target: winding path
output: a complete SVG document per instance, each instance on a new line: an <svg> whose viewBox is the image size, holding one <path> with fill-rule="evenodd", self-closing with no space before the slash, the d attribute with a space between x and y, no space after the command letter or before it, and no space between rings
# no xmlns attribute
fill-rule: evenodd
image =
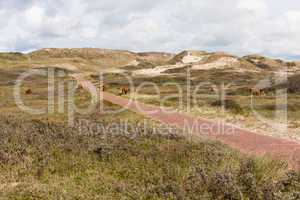
<svg viewBox="0 0 300 200"><path fill-rule="evenodd" d="M300 143L293 141L259 134L252 132L226 124L199 118L193 117L171 110L166 110L163 108L134 101L118 96L103 91L100 95L101 99L123 107L137 113L162 123L178 127L178 128L183 129L185 134L191 134L191 136L196 136L205 137L219 141L243 152L248 154L261 155L269 155L277 159L281 159L286 161L289 163L290 167L296 170L300 170ZM89 89L93 84L87 81L83 81L79 77L75 77L81 84L84 88Z"/></svg>

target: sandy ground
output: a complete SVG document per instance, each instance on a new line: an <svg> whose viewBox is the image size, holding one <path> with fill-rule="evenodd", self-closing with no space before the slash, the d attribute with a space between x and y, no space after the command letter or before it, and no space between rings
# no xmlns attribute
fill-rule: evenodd
<svg viewBox="0 0 300 200"><path fill-rule="evenodd" d="M205 63L201 64L198 62L200 62L206 57L204 56L200 57L192 56L185 56L182 60L183 63L178 63L174 65L158 66L154 68L148 69L141 69L133 71L133 75L136 76L150 76L152 77L164 75L170 75L164 72L168 71L166 70L181 68L185 67L189 64L193 64L192 68L190 69L195 70L202 70L219 69L223 69L226 67L231 66L239 62L238 59L230 57L222 57L215 61L209 63ZM243 69L239 68L233 69L235 68L229 70L233 71L242 72L246 72L251 71L251 70ZM252 70L254 72L258 71Z"/></svg>
<svg viewBox="0 0 300 200"><path fill-rule="evenodd" d="M238 59L230 57L222 57L217 60L209 63L193 65L192 70L203 70L216 69L223 68L227 66L229 66L238 62Z"/></svg>
<svg viewBox="0 0 300 200"><path fill-rule="evenodd" d="M185 64L194 63L199 62L206 58L208 56L196 56L186 55L188 56L185 56L182 58L182 62Z"/></svg>
<svg viewBox="0 0 300 200"><path fill-rule="evenodd" d="M136 60L134 60L132 61L125 66L137 66L141 63Z"/></svg>
<svg viewBox="0 0 300 200"><path fill-rule="evenodd" d="M197 117L204 117L208 119L216 121L225 120L226 123L242 128L258 133L263 135L267 135L277 137L294 140L300 142L300 130L299 126L295 127L294 124L296 122L289 122L287 132L284 132L280 133L276 127L272 127L265 123L256 119L254 116L250 116L246 117L241 115L238 115L227 112L223 112L221 109L209 107L196 107L198 108L193 108L192 107L191 112L187 113L188 114ZM183 109L182 112L186 112Z"/></svg>
<svg viewBox="0 0 300 200"><path fill-rule="evenodd" d="M133 75L138 76L138 75L147 76L151 76L153 77L163 75L167 75L165 74L164 73L164 72L171 69L182 68L186 66L185 64L178 64L174 65L158 66L157 67L149 69L145 69L137 70L133 72Z"/></svg>

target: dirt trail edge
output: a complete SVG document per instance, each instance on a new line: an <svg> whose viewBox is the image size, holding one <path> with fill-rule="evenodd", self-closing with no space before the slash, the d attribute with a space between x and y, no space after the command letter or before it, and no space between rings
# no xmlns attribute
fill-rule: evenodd
<svg viewBox="0 0 300 200"><path fill-rule="evenodd" d="M188 132L194 136L199 136L217 140L243 152L248 154L259 155L269 155L276 159L279 159L287 161L292 169L300 170L300 143L294 141L263 135L229 125L225 123L221 123L204 119L193 117L171 110L167 110L163 108L134 101L106 92L101 92L100 96L100 100L104 100L123 107L152 119L166 124L175 126ZM80 83L83 87L87 89L92 87L92 84L78 76L74 76Z"/></svg>

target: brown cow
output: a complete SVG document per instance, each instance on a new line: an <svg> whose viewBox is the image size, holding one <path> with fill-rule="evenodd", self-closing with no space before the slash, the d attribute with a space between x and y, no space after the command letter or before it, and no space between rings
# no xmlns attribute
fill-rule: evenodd
<svg viewBox="0 0 300 200"><path fill-rule="evenodd" d="M259 88L251 88L250 91L252 95L257 96L264 96L265 94L264 90Z"/></svg>
<svg viewBox="0 0 300 200"><path fill-rule="evenodd" d="M121 95L127 95L130 91L130 89L126 86L125 86L121 88Z"/></svg>
<svg viewBox="0 0 300 200"><path fill-rule="evenodd" d="M27 89L25 92L26 95L31 95L32 94L32 90L31 89Z"/></svg>
<svg viewBox="0 0 300 200"><path fill-rule="evenodd" d="M103 91L103 92L107 90L107 86L105 85L101 85L103 86L100 86L101 91Z"/></svg>

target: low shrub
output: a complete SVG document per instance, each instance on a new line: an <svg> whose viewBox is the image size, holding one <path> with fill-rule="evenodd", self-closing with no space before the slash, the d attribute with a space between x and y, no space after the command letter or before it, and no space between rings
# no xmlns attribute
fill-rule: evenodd
<svg viewBox="0 0 300 200"><path fill-rule="evenodd" d="M227 99L223 100L218 100L211 103L211 106L218 107L220 107L224 106L224 108L236 114L243 114L244 112L243 108L235 101L230 99Z"/></svg>
<svg viewBox="0 0 300 200"><path fill-rule="evenodd" d="M92 129L95 123L104 126L109 126L113 121L85 122L83 128L77 120L74 127L69 127L62 123L39 120L30 120L0 117L0 172L1 176L0 199L138 199L173 199L182 200L187 199L196 200L206 199L210 200L219 199L237 200L242 199L256 200L283 199L299 200L300 182L300 174L293 171L288 171L286 166L278 161L259 159L251 159L217 142L199 140L195 141L190 140L164 132L155 134L136 124L138 134L127 135L121 134L117 131L105 135L102 129ZM89 129L93 130L92 134L86 134Z"/></svg>

